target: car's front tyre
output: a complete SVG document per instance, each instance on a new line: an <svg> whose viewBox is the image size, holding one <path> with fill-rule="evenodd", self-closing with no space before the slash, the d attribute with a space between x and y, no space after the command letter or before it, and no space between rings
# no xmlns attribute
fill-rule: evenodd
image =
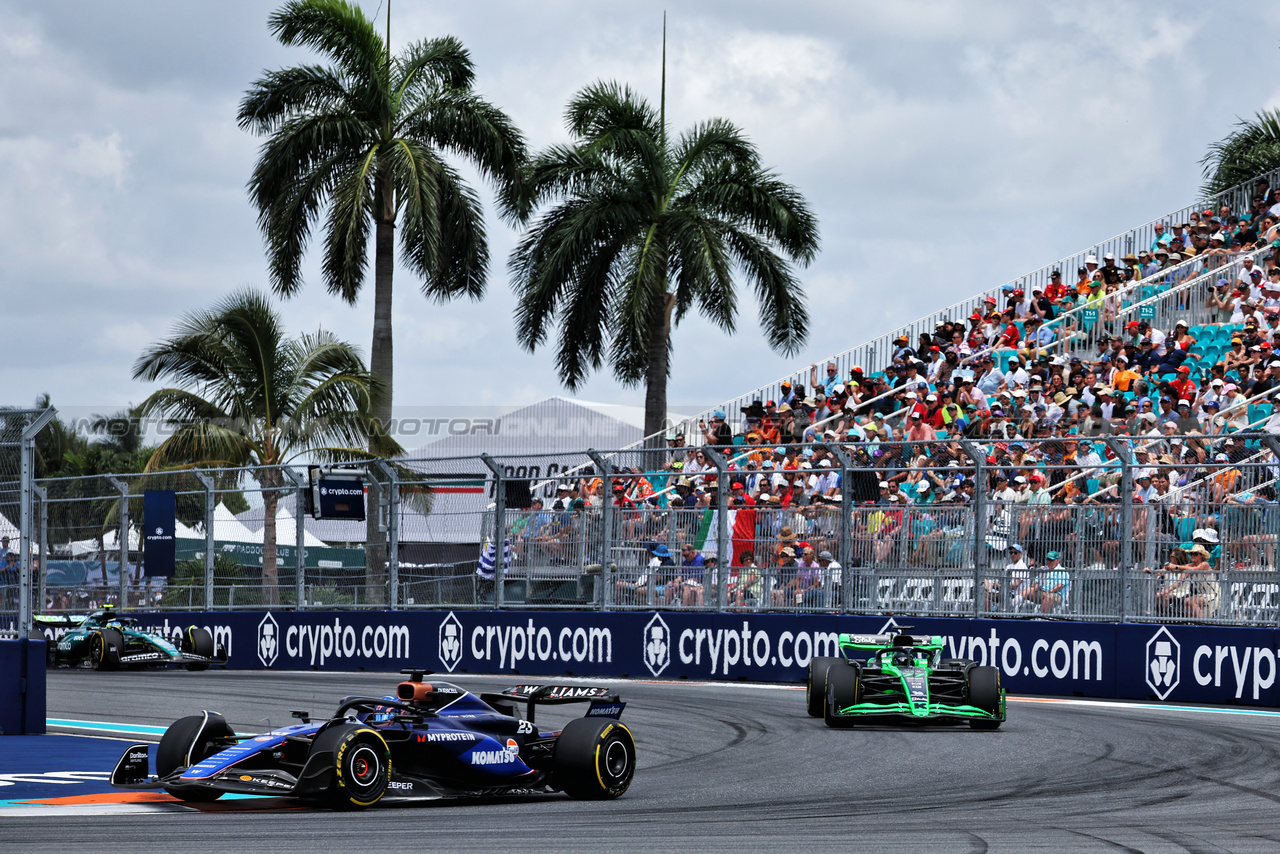
<svg viewBox="0 0 1280 854"><path fill-rule="evenodd" d="M375 805L384 795L390 782L391 766L390 750L385 740L374 730L361 724L344 724L328 728L318 735L313 743L312 754L330 753L334 775L332 784L322 797L323 802L332 809L344 811L360 810Z"/></svg>
<svg viewBox="0 0 1280 854"><path fill-rule="evenodd" d="M861 667L848 663L829 668L827 675L827 687L823 713L826 724L830 727L840 728L852 725L856 718L839 717L838 710L857 704L861 699Z"/></svg>
<svg viewBox="0 0 1280 854"><path fill-rule="evenodd" d="M827 693L827 677L829 669L835 665L844 663L844 659L835 657L816 657L810 661L807 685L806 699L808 715L812 717L822 717Z"/></svg>
<svg viewBox="0 0 1280 854"><path fill-rule="evenodd" d="M107 627L99 629L90 637L90 659L93 669L103 671L120 669L120 657L125 647L122 633L117 629Z"/></svg>
<svg viewBox="0 0 1280 854"><path fill-rule="evenodd" d="M164 778L178 769L192 766L222 750L235 735L234 731L223 716L213 713L205 715L194 715L181 718L170 726L162 737L156 753L156 770L159 777ZM194 802L208 802L218 799L223 793L208 789L179 789L166 787L167 792L178 799Z"/></svg>
<svg viewBox="0 0 1280 854"><path fill-rule="evenodd" d="M215 653L215 644L211 633L206 629L192 625L183 633L182 642L182 651L196 654L206 658L212 658ZM209 670L210 662L189 662L184 665L188 671L200 671Z"/></svg>
<svg viewBox="0 0 1280 854"><path fill-rule="evenodd" d="M998 668L990 666L974 666L968 670L968 698L969 704L997 716L1001 714L1001 694ZM971 728L977 730L997 730L1003 722L997 719L971 719L970 724Z"/></svg>

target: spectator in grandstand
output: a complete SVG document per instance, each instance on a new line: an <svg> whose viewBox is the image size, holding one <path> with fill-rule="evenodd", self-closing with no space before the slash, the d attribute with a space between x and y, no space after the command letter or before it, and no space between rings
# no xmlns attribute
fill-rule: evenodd
<svg viewBox="0 0 1280 854"><path fill-rule="evenodd" d="M730 585L727 591L729 605L739 609L757 605L762 593L763 583L753 552L746 551L741 554L741 562L737 572L736 579L731 579Z"/></svg>
<svg viewBox="0 0 1280 854"><path fill-rule="evenodd" d="M777 555L774 570L774 585L771 595L771 604L777 607L796 603L795 590L798 583L797 578L797 552L793 546L789 545L780 549Z"/></svg>
<svg viewBox="0 0 1280 854"><path fill-rule="evenodd" d="M702 433L705 444L720 446L733 445L733 431L726 421L726 412L716 409L712 414L709 422L699 421L699 427Z"/></svg>
<svg viewBox="0 0 1280 854"><path fill-rule="evenodd" d="M826 367L826 374L825 378L820 379L817 374L817 363L811 364L810 379L810 386L816 390L820 388L824 393L829 395L837 384L842 382L838 372L838 365L834 362L829 362Z"/></svg>
<svg viewBox="0 0 1280 854"><path fill-rule="evenodd" d="M665 544L659 543L649 546L649 559L646 569L633 584L619 580L616 585L617 602L624 603L644 604L648 602L648 588L652 584L656 603L662 604L668 601L668 586L677 577L671 552Z"/></svg>
<svg viewBox="0 0 1280 854"><path fill-rule="evenodd" d="M686 605L701 604L703 593L703 578L706 560L690 542L681 545L681 561L678 574L667 586L663 604L682 604Z"/></svg>
<svg viewBox="0 0 1280 854"><path fill-rule="evenodd" d="M1050 551L1045 556L1045 565L1032 582L1027 585L1021 597L1045 613L1049 613L1064 603L1070 588L1070 574L1061 564L1061 554L1057 551Z"/></svg>
<svg viewBox="0 0 1280 854"><path fill-rule="evenodd" d="M0 564L0 592L3 592L3 610L15 611L18 607L20 576L20 565L18 561L19 555L14 551L6 551Z"/></svg>

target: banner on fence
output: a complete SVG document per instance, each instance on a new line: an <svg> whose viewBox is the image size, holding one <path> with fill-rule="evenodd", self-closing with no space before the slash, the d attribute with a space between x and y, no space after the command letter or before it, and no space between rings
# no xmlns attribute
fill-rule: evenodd
<svg viewBox="0 0 1280 854"><path fill-rule="evenodd" d="M1277 632L1271 629L1025 620L992 620L685 612L380 611L303 612L283 611L134 614L143 628L177 638L191 623L207 628L230 655L229 667L240 669L393 671L417 665L441 674L484 673L553 677L559 675L645 678L800 682L814 657L838 655L837 637L840 632L877 633L905 625L944 638L944 655L999 667L1003 684L1010 692L1279 706L1280 688L1277 684Z"/></svg>
<svg viewBox="0 0 1280 854"><path fill-rule="evenodd" d="M175 537L176 517L176 493L171 490L146 490L144 494L143 541L144 567L148 577L171 577L175 570L176 541Z"/></svg>

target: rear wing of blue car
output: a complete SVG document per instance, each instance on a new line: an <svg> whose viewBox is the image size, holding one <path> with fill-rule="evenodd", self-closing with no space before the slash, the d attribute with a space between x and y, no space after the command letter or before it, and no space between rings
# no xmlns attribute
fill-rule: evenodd
<svg viewBox="0 0 1280 854"><path fill-rule="evenodd" d="M509 706L515 701L526 701L526 719L534 723L537 705L553 705L588 702L590 706L585 716L619 718L626 704L621 702L618 694L613 690L601 687L550 685L517 685L497 693L481 693L481 699L487 703Z"/></svg>

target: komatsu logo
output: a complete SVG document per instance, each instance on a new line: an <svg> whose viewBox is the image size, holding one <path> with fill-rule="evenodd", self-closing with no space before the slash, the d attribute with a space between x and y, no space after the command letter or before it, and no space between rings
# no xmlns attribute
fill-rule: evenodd
<svg viewBox="0 0 1280 854"><path fill-rule="evenodd" d="M471 765L497 765L506 764L515 761L515 755L504 749L497 750L475 751L470 754L469 758Z"/></svg>

